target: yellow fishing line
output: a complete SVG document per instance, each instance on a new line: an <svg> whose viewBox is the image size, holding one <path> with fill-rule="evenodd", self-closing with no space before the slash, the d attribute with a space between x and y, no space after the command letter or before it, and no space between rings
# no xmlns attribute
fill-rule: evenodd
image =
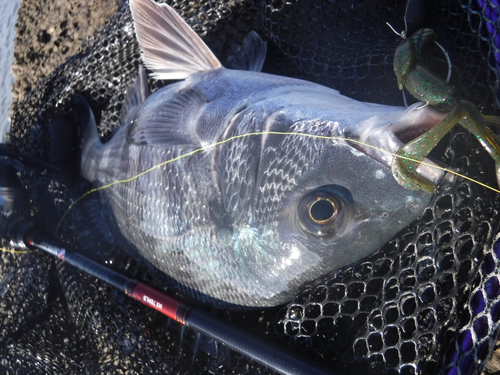
<svg viewBox="0 0 500 375"><path fill-rule="evenodd" d="M2 248L0 248L0 251L8 253L17 254L26 254L32 252L34 251L24 251L14 250L10 250Z"/></svg>
<svg viewBox="0 0 500 375"><path fill-rule="evenodd" d="M156 165L130 178L116 181L100 187L92 189L87 192L74 201L67 209L59 223L56 230L58 230L71 208L84 198L89 195L96 192L107 189L115 185L130 182L152 171L161 167L197 153L226 143L238 139L252 136L271 135L289 135L331 140L341 140L360 144L364 146L369 147L378 151L406 160L415 162L453 174L464 179L468 180L493 191L500 194L500 190L496 189L481 182L446 168L440 167L432 164L417 160L394 153L360 141L341 137L317 135L297 132L288 132L264 131L262 132L254 132L237 135L215 143L207 145Z"/></svg>

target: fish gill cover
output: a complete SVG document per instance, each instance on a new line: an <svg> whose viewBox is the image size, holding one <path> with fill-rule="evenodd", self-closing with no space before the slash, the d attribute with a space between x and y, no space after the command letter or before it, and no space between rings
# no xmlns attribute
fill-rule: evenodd
<svg viewBox="0 0 500 375"><path fill-rule="evenodd" d="M422 217L368 259L335 272L310 284L286 307L248 313L218 313L274 340L288 342L292 347L348 373L392 373L396 374L475 373L495 345L495 324L499 316L499 247L494 245L498 228L498 194L459 178L451 188L439 190ZM0 311L0 366L10 373L127 373L270 373L252 362L197 338L194 333L131 301L111 287L37 252L19 256L4 253L1 258ZM180 2L171 4L202 36L222 62L252 28L272 42L264 71L304 78L330 85L353 98L375 102L402 104L391 62L399 40L385 25L385 21L402 31L405 1L360 2L270 1L258 2L238 1L197 3ZM117 126L127 88L135 77L140 60L127 4L82 45L77 54L39 83L16 107L12 121L11 142L15 149L49 161L49 122L72 116L71 100L78 91L90 99L99 124L115 124L99 130L106 139ZM425 26L433 28L452 59L463 73L462 82L470 99L486 113L498 113L498 46L494 44L498 33L498 5L494 2L442 2L428 4ZM98 227L101 219L94 217L96 201L91 199L69 215L59 235L87 255L106 263L129 275L156 284L156 280L128 256L116 250L107 230ZM53 231L69 204L90 188L90 184L69 178L56 170L26 167L20 178L30 191L35 217L42 217L48 230ZM495 186L492 162L472 136L458 129L447 140L442 157L446 164L471 177Z"/></svg>

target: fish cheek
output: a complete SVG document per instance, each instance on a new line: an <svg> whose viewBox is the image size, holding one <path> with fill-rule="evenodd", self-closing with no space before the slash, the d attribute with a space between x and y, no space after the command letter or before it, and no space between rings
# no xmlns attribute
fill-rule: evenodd
<svg viewBox="0 0 500 375"><path fill-rule="evenodd" d="M331 149L324 153L323 157L299 183L300 188L295 191L285 203L286 209L286 220L294 231L292 237L304 251L319 256L321 269L325 272L331 271L355 262L372 249L367 249L359 242L359 238L364 235L363 230L371 220L373 212L366 210L359 206L359 200L357 184L360 180L359 175L363 174L363 168L351 169L347 166L332 162L332 160L346 160L350 159L342 156L342 151L346 151L350 157L366 158L365 154L353 155L347 148L340 146Z"/></svg>

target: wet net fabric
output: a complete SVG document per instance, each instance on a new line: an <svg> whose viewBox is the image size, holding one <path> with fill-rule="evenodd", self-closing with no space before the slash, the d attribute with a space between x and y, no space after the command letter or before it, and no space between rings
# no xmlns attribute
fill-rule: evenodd
<svg viewBox="0 0 500 375"><path fill-rule="evenodd" d="M249 313L215 312L221 316L348 374L477 374L495 346L500 315L500 245L497 238L500 207L499 195L472 182L457 178L452 186L441 189L419 220L404 230L378 252L355 265L337 271L308 285L288 306ZM2 254L0 261L0 368L4 373L141 374L268 374L272 372L134 302L111 287L37 252L24 255ZM399 105L403 103L392 67L394 50L402 40L385 25L387 21L397 30L404 30L405 1L372 1L268 0L260 1L208 1L201 3L175 1L171 4L203 38L223 63L250 29L257 30L270 44L264 71L307 79L336 88L343 94L360 100ZM12 118L11 145L17 150L48 161L49 123L57 118L72 118L72 97L79 92L89 99L97 118L103 140L108 139L119 123L125 92L135 76L141 60L126 2L114 17L99 28L93 36L84 41L78 53L48 76L16 107ZM426 16L419 27L432 27L460 73L466 96L486 114L499 114L500 30L498 19L500 8L497 1L447 1L426 2ZM95 216L97 201L89 200L65 220L60 236L79 251L126 274L160 287L165 286L124 253ZM90 184L67 177L67 171L27 165L21 173L22 183L29 188L33 205L28 213L43 219L48 231L52 231L70 203L90 188ZM461 173L495 187L492 162L472 136L456 128L443 144L441 159ZM166 82L149 82L154 89Z"/></svg>

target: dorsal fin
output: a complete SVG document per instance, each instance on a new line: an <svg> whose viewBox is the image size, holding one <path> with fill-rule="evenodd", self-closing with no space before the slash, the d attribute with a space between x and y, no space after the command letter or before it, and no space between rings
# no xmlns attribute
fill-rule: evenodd
<svg viewBox="0 0 500 375"><path fill-rule="evenodd" d="M130 0L130 7L134 21L137 38L141 49L142 57L147 68L153 71L152 77L156 79L183 79L194 73L216 69L222 67L221 64L202 40L178 14L168 4L158 4L151 0Z"/></svg>

